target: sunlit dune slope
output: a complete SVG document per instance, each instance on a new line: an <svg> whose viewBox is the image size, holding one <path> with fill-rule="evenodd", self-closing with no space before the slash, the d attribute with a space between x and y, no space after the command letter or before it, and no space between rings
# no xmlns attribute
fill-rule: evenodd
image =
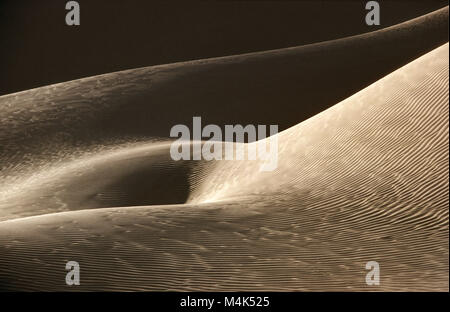
<svg viewBox="0 0 450 312"><path fill-rule="evenodd" d="M353 94L380 78L419 56L446 42L448 38L448 7L400 24L377 31L331 41L284 49L141 68L80 79L7 95L0 97L0 162L3 172L15 166L21 167L70 156L76 151L90 149L94 146L110 145L151 138L168 138L172 126L179 123L190 124L193 116L202 116L204 122L222 126L226 124L278 124L281 130L291 127Z"/></svg>
<svg viewBox="0 0 450 312"><path fill-rule="evenodd" d="M94 209L55 213L0 221L0 288L10 290L252 290L318 290L322 291L349 290L375 291L425 290L448 291L448 57L449 47L447 43L406 65L339 103L307 120L278 134L279 149L278 168L272 172L259 172L259 161L217 161L207 165L203 162L185 175L190 187L189 192L179 191L185 198L186 204ZM102 164L113 164L136 155L145 155L164 163L164 149L168 152L168 144L157 143L152 147L139 146L131 153L132 148L106 153L108 159L79 171L68 183L74 183L95 168L115 181L114 172L128 171L116 165L111 165L111 174ZM65 286L65 263L70 260L79 261L81 268L81 285L76 287ZM368 287L365 282L365 264L369 261L379 261L381 270L381 285ZM64 179L52 186L52 175L31 194L41 208L54 199L45 199L47 186L66 189ZM146 168L153 161L137 157L143 161L130 160L130 167ZM65 193L72 199L89 198L84 191L76 195ZM18 189L39 185L25 180ZM71 185L73 192L84 187L81 182Z"/></svg>
<svg viewBox="0 0 450 312"><path fill-rule="evenodd" d="M120 206L131 206L195 202L202 198L222 195L201 192L204 179L214 179L208 173L215 164L200 162L174 162L169 158L167 137L172 126L178 123L191 124L193 115L201 115L204 123L231 124L278 124L283 129L295 124L333 104L420 54L447 40L448 7L401 24L371 33L301 47L143 68L71 81L0 97L0 210L0 220L72 210Z"/></svg>

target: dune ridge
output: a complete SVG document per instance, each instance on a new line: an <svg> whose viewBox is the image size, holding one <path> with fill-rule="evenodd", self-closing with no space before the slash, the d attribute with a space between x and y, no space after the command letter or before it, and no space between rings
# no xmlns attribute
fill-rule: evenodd
<svg viewBox="0 0 450 312"><path fill-rule="evenodd" d="M2 172L16 172L29 167L66 158L78 151L82 153L100 147L156 139L167 139L171 127L176 124L190 124L193 116L202 116L205 122L222 126L226 124L278 124L281 131L287 129L346 98L401 66L448 41L448 6L439 10L406 22L371 33L298 47L134 69L71 81L7 95L0 96L0 160ZM334 86L321 93L322 86ZM273 103L277 103L278 109L273 110Z"/></svg>
<svg viewBox="0 0 450 312"><path fill-rule="evenodd" d="M215 161L210 167L194 168L186 177L194 187L188 193L187 203L180 204L90 209L52 213L36 216L0 221L0 288L6 290L170 290L193 291L285 290L332 291L342 290L375 291L448 291L448 60L449 44L446 43L326 110L278 134L279 144L278 169L272 172L258 172L259 161ZM100 162L106 178L108 168L115 168L137 158L137 166L154 166L168 150L168 144L161 144L154 148L144 146L136 153L118 158L118 163ZM64 286L65 261L78 260L81 266L81 284L77 289ZM381 284L375 288L365 285L365 263L369 261L379 261L381 268ZM70 176L70 182L80 186L84 175L95 175L99 167L93 167L91 174L88 167ZM39 198L30 198L44 207L52 202L42 194L45 184L40 190ZM66 189L68 184L57 180L55 187ZM68 195L83 198L86 193L74 194L72 190ZM55 190L50 187L47 192L53 196Z"/></svg>
<svg viewBox="0 0 450 312"><path fill-rule="evenodd" d="M107 207L182 203L196 199L205 178L210 179L209 170L217 164L200 162L194 163L174 162L170 160L166 151L170 127L177 123L190 123L194 114L202 115L205 123L279 124L281 131L338 102L340 98L353 94L371 81L379 78L411 59L446 41L448 34L448 7L397 25L371 33L306 46L136 69L77 80L21 92L0 97L0 197L1 220L61 211ZM160 189L149 192L139 186L146 184ZM168 194L161 190L173 183L173 194ZM330 85L325 93L319 88ZM395 52L391 49L393 41L396 45ZM128 169L110 170L115 167Z"/></svg>

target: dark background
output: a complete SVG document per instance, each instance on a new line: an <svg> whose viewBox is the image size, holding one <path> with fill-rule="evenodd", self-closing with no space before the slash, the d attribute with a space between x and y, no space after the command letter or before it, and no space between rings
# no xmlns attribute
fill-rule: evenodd
<svg viewBox="0 0 450 312"><path fill-rule="evenodd" d="M0 95L79 78L126 69L172 62L287 47L338 38L386 27L429 12L448 5L448 1L435 0L405 1L379 1L381 8L381 26L366 26L365 21L365 1L203 1L95 0L79 0L81 26L66 26L65 21L65 0L14 0L8 1L0 0Z"/></svg>

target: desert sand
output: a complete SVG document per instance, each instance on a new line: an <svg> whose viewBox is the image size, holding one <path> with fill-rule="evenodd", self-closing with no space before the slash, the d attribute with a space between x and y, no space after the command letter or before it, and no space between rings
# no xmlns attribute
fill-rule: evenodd
<svg viewBox="0 0 450 312"><path fill-rule="evenodd" d="M97 76L21 92L0 97L0 290L63 290L302 291L448 291L448 142L448 7L422 17L377 32L301 47L143 68ZM195 115L201 115L209 124L279 124L283 131L277 134L279 145L278 168L272 172L260 172L258 161L172 161L168 136L171 125L188 122ZM81 286L65 286L65 262L78 261L81 267ZM376 260L381 266L381 285L368 287L365 282L365 263Z"/></svg>

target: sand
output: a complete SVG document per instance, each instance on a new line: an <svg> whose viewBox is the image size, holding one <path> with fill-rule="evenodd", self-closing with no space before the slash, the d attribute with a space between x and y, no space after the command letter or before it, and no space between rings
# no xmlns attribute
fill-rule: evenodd
<svg viewBox="0 0 450 312"><path fill-rule="evenodd" d="M80 290L329 291L448 291L448 46L445 27L448 23L448 7L420 18L377 32L303 47L145 68L77 80L0 97L1 142L0 223L0 290ZM278 134L279 150L278 168L272 172L260 172L258 161L174 161L170 159L168 134L171 126L192 118L198 111L209 118L206 123L279 123L284 131ZM81 286L70 287L65 284L65 262L78 261L81 267ZM380 262L381 282L380 286L367 286L365 264L369 261ZM222 110L207 109L213 98L232 102ZM402 42L391 55L386 49L393 41ZM415 40L424 34L436 35L434 41ZM346 68L351 73L342 78L334 76ZM370 50L377 51L376 57L360 57ZM304 114L306 102L317 111ZM299 88L308 79L315 88ZM363 64L369 73L359 76Z"/></svg>

